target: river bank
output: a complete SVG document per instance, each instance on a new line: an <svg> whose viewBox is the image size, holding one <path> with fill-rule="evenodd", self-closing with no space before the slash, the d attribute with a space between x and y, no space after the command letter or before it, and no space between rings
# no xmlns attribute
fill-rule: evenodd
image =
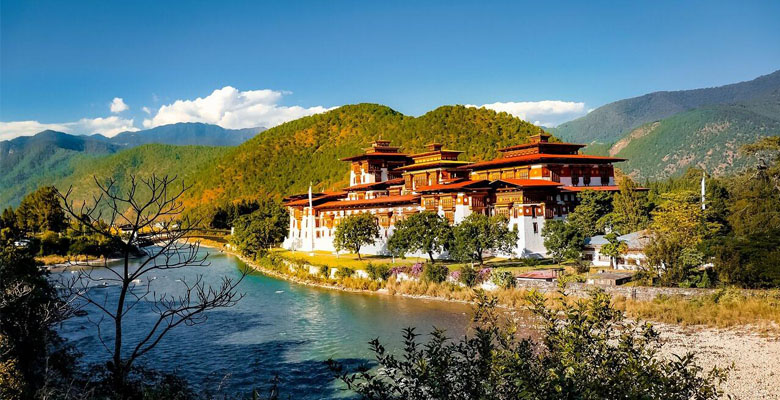
<svg viewBox="0 0 780 400"><path fill-rule="evenodd" d="M739 399L780 399L777 389L780 385L780 342L776 335L768 335L766 326L743 325L727 328L708 327L701 325L684 326L658 322L652 322L665 342L660 354L671 357L693 351L697 354L697 359L705 369L716 367L731 367L729 378L723 385L724 394ZM222 247L220 250L237 257L254 270L262 274L308 286L341 291L451 302L464 304L472 303L463 293L450 291L438 292L435 285L422 289L418 284L408 281L375 289L352 287L315 278L308 270L297 269L287 266L283 269L271 269ZM497 293L505 308L514 309L521 307L522 295L519 290L503 291Z"/></svg>

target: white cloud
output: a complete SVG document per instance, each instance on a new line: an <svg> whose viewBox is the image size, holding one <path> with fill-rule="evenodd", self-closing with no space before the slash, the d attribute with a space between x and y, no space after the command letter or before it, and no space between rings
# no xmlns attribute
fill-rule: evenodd
<svg viewBox="0 0 780 400"><path fill-rule="evenodd" d="M83 118L75 122L55 123L42 123L34 120L22 121L0 122L0 140L8 140L20 136L28 136L33 135L41 131L49 129L72 134L89 134L100 133L106 136L113 136L124 131L138 131L139 129L135 127L133 119L124 119L117 116L110 116L105 118Z"/></svg>
<svg viewBox="0 0 780 400"><path fill-rule="evenodd" d="M525 102L498 102L490 104L485 104L481 106L471 105L465 105L468 107L482 107L500 112L506 112L524 120L534 123L536 125L552 127L580 116L586 114L585 104L582 102L572 102L553 100L543 100L545 101Z"/></svg>
<svg viewBox="0 0 780 400"><path fill-rule="evenodd" d="M115 97L112 102L110 106L110 111L113 113L120 113L129 109L129 106L125 103L124 102L122 98Z"/></svg>
<svg viewBox="0 0 780 400"><path fill-rule="evenodd" d="M283 106L278 104L282 97L290 93L266 89L260 90L241 91L230 86L215 90L208 96L191 100L177 100L173 103L161 106L153 118L144 119L143 126L149 128L167 124L182 122L201 122L219 125L225 128L236 129L262 126L268 128L305 116L328 111L329 108L318 106L306 108L298 106Z"/></svg>
<svg viewBox="0 0 780 400"><path fill-rule="evenodd" d="M145 113L150 115L152 111L149 107L144 106L143 108L142 106L142 111L145 112Z"/></svg>
<svg viewBox="0 0 780 400"><path fill-rule="evenodd" d="M31 120L26 121L0 122L0 140L9 140L19 136L29 136L48 129L59 131L64 131L68 129L64 124L46 124Z"/></svg>

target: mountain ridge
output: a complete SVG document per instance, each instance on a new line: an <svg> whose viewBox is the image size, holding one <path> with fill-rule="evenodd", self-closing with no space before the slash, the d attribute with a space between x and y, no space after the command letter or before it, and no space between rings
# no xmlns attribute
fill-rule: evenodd
<svg viewBox="0 0 780 400"><path fill-rule="evenodd" d="M254 128L238 130L231 130L212 125L197 123L179 123L137 132L125 132L110 138L100 134L86 135L76 135L50 130L44 130L32 136L22 136L0 142L0 206L16 205L24 195L41 185L48 184L73 174L75 165L153 142L178 145L221 145L227 148L242 142L255 135L254 131L261 131L265 128Z"/></svg>
<svg viewBox="0 0 780 400"><path fill-rule="evenodd" d="M780 93L780 70L750 80L716 87L674 91L658 91L635 97L616 101L597 108L584 116L552 128L551 131L563 139L590 144L594 142L611 144L620 139L631 130L641 125L663 119L678 113L709 105L743 103L775 97Z"/></svg>

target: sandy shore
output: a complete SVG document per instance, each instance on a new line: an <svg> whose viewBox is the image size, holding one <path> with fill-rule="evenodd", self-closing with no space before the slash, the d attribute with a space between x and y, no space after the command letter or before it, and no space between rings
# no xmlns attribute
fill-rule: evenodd
<svg viewBox="0 0 780 400"><path fill-rule="evenodd" d="M685 327L653 322L665 343L661 353L667 356L681 355L691 351L697 353L697 360L705 370L715 367L732 367L727 380L721 387L724 392L724 398L731 398L747 400L758 399L780 399L780 338L771 336L761 335L747 326L740 329L724 329L697 327ZM265 269L237 254L223 248L218 250L234 255L256 270L264 274L306 285L338 290L389 295L386 290L372 291L345 289L336 286L302 281L289 276ZM398 294L402 296L444 301L454 301L435 297Z"/></svg>
<svg viewBox="0 0 780 400"><path fill-rule="evenodd" d="M697 361L705 368L734 366L722 388L725 395L731 395L737 399L780 399L780 338L763 336L747 328L740 329L686 328L667 324L653 323L666 343L662 350L665 355L682 354L692 351L697 353Z"/></svg>

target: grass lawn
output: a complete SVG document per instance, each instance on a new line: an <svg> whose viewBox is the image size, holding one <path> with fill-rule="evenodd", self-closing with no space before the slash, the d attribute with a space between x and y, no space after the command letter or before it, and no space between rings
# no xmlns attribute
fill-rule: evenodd
<svg viewBox="0 0 780 400"><path fill-rule="evenodd" d="M326 265L330 267L347 267L355 269L365 269L368 263L395 265L401 266L413 264L418 262L423 263L429 261L427 257L408 257L404 259L399 257L394 258L385 256L363 255L361 260L354 254L349 253L336 255L326 251L316 251L312 253L300 251L292 252L285 249L274 249L271 253L290 259L304 260L308 264L319 266ZM554 264L541 264L534 266L529 266L520 261L496 257L486 259L484 267L488 267L496 271L508 271L514 273L521 273L537 269L562 268L566 266ZM445 260L437 260L437 263L443 263L451 270L458 270L469 263L463 263Z"/></svg>
<svg viewBox="0 0 780 400"><path fill-rule="evenodd" d="M418 258L414 257L403 259L383 256L367 255L361 255L362 260L358 259L357 255L353 254L342 254L336 255L330 252L322 251L315 251L312 256L309 252L298 251L294 252L284 249L273 249L272 253L286 258L304 260L309 264L319 266L326 265L332 267L347 267L355 269L364 269L368 263L379 264L393 264L393 260L398 265L406 265L418 262L424 262L427 258Z"/></svg>

